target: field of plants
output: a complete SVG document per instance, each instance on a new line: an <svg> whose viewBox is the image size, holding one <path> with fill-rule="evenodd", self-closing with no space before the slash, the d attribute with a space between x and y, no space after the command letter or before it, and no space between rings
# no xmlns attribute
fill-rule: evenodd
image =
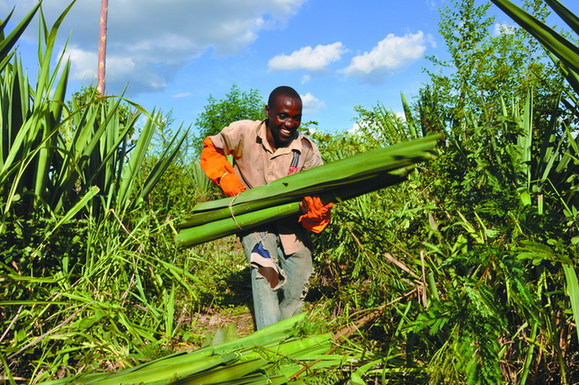
<svg viewBox="0 0 579 385"><path fill-rule="evenodd" d="M450 55L446 62L432 57L428 82L414 101L401 96L404 120L380 103L357 107L359 132L332 133L310 121L301 128L317 142L326 163L437 134L437 158L419 163L401 183L342 201L334 205L332 222L324 232L312 237L316 270L303 314L254 333L248 269L239 241L232 234L192 247L178 247L175 237L194 204L223 197L197 166L201 140L235 119L261 117L264 103L255 90L243 91L234 84L224 100L210 99L194 128L174 127L163 111L147 111L123 96L101 96L92 85L71 95L67 94L69 63L54 51L58 29L68 10L52 25L45 24L39 3L12 31L5 28L12 15L0 15L0 384L65 384L286 384L579 384L579 282L579 107L579 19L556 0L525 0L520 9L507 0L477 3L472 0L451 0L441 11L440 31ZM38 23L38 68L33 79L24 70L16 47L23 31ZM507 13L521 28L495 36L489 33L491 5ZM557 18L558 31L543 24L549 15Z"/></svg>

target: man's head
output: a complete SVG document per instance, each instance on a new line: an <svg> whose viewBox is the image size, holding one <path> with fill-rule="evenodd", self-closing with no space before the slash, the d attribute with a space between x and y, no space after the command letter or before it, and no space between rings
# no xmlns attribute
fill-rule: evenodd
<svg viewBox="0 0 579 385"><path fill-rule="evenodd" d="M286 86L280 86L273 90L269 97L267 106L265 108L265 113L267 117L267 127L272 140L275 147L286 147L297 137L298 133L297 131L301 123L302 111L302 101L300 96L293 88Z"/></svg>

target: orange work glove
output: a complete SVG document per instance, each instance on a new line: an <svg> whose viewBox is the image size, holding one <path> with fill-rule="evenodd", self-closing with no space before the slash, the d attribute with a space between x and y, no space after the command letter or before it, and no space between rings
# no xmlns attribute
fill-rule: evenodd
<svg viewBox="0 0 579 385"><path fill-rule="evenodd" d="M246 190L238 175L233 172L227 172L220 178L219 185L225 194L229 197L237 195L242 192Z"/></svg>
<svg viewBox="0 0 579 385"><path fill-rule="evenodd" d="M203 143L203 149L201 154L200 165L208 177L222 189L227 196L234 196L246 190L238 175L235 172L233 167L224 154L219 150L215 146L208 136Z"/></svg>
<svg viewBox="0 0 579 385"><path fill-rule="evenodd" d="M298 220L302 225L305 228L315 233L319 233L323 231L330 222L331 214L331 210L330 210L334 203L332 202L324 205L318 196L305 196L300 206L307 212L305 214L300 216Z"/></svg>

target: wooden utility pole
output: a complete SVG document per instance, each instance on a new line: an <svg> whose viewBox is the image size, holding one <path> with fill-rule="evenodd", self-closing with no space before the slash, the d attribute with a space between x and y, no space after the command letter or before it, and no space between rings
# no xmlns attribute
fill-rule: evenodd
<svg viewBox="0 0 579 385"><path fill-rule="evenodd" d="M101 0L100 28L99 38L98 59L98 74L97 91L100 96L104 96L105 86L105 77L106 55L107 26L108 6L108 0Z"/></svg>

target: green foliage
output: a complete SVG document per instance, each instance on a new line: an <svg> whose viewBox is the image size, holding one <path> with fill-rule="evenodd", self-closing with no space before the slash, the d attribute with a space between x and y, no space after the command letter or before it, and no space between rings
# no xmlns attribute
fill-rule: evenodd
<svg viewBox="0 0 579 385"><path fill-rule="evenodd" d="M245 119L254 120L261 120L265 118L264 112L265 102L257 90L241 91L237 85L233 85L231 89L223 99L218 100L211 96L209 97L203 112L199 116L196 121L195 126L198 130L198 134L192 144L193 153L200 153L201 149L201 144L206 136L214 135L218 133L232 122Z"/></svg>
<svg viewBox="0 0 579 385"><path fill-rule="evenodd" d="M159 216L176 215L185 215L195 202L209 199L207 195L208 187L204 187L196 183L194 177L186 171L190 168L183 165L171 163L160 179L155 188L147 198L147 206L151 209L158 212Z"/></svg>
<svg viewBox="0 0 579 385"><path fill-rule="evenodd" d="M169 237L162 235L170 230L170 223L160 223L152 216L141 215L138 221L128 228L112 213L97 224L91 221L69 222L41 251L30 246L43 240L45 232L55 226L53 221L15 221L13 227L1 239L3 250L10 250L0 259L2 299L0 305L4 336L1 347L11 371L19 376L46 380L67 374L76 374L76 367L102 368L131 366L141 359L150 358L153 351L166 349L176 335L182 333L183 324L174 322L199 303L204 285L195 277L183 270L183 264Z"/></svg>
<svg viewBox="0 0 579 385"><path fill-rule="evenodd" d="M51 61L58 27L69 10L68 6L52 28L48 28L40 14L39 68L37 81L30 82L17 55L0 72L0 123L3 127L0 148L0 200L2 204L0 275L0 314L2 329L0 343L3 371L8 378L50 379L84 366L98 367L95 356L115 365L134 364L136 357L145 357L151 347L163 348L175 336L176 301L198 303L201 289L192 289L198 283L194 277L184 272L181 257L176 255L171 235L171 221L161 222L147 212L141 211L144 201L175 157L184 137L175 134L155 159L147 159L154 131L163 122L159 114L148 113L121 97L95 98L88 89L65 103L69 65L61 54L55 66ZM147 118L142 126L137 125L142 114ZM138 112L129 111L128 103ZM129 133L139 134L133 140ZM3 38L2 47L8 46Z"/></svg>
<svg viewBox="0 0 579 385"><path fill-rule="evenodd" d="M571 213L575 204L577 165L569 160L578 158L567 120L559 118L561 112L554 103L540 131L533 127L533 101L529 96L524 103L513 103L488 120L485 113L465 113L458 130L445 128L446 136L439 158L419 168L403 185L379 191L336 206L330 229L316 239L318 262L323 268L316 282L329 307L334 309L331 317L361 313L368 308L381 308L380 320L359 337L387 341L396 332L397 339L382 344L384 361L409 371L415 364L425 368L429 383L504 383L569 381L578 370L574 350L576 329L570 328L571 318L560 319L562 313L570 314L572 299L562 291L565 286L576 291L573 271L566 256L577 255L572 239L576 238L577 224ZM427 89L415 107L421 119L406 119L407 124L381 106L370 110L360 109L361 131L325 141L321 148L326 159L376 146L386 141L403 140L416 131L413 125L420 121L423 128L437 130L445 111ZM567 348L560 349L556 333L563 333ZM378 370L384 378L394 380L387 368ZM543 350L540 356L535 350L539 340ZM389 309L381 309L384 303L394 305ZM397 357L404 357L403 363L396 361ZM504 341L514 341L506 347Z"/></svg>
<svg viewBox="0 0 579 385"><path fill-rule="evenodd" d="M410 122L405 122L400 118L380 104L378 104L370 110L368 110L360 106L354 107L358 115L358 125L356 134L358 135L361 142L371 145L378 145L385 146L412 140L419 137L418 133L414 130L414 125Z"/></svg>

